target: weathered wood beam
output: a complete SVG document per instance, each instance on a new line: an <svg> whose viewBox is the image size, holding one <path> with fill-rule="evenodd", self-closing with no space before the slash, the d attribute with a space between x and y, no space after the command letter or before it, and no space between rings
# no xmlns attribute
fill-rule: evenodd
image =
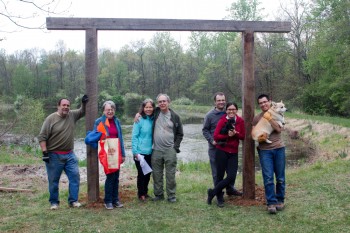
<svg viewBox="0 0 350 233"><path fill-rule="evenodd" d="M92 130L93 128L94 122L98 115L98 102L97 104L98 94L97 76L98 74L98 46L97 29L87 29L86 32L86 38L85 61L85 73L86 93L89 97L89 101L87 104L86 114L85 118L86 122L86 130ZM97 150L87 145L87 168L88 202L95 202L99 200L99 170L98 161Z"/></svg>
<svg viewBox="0 0 350 233"><path fill-rule="evenodd" d="M254 142L251 135L252 125L251 123L254 117L255 101L255 81L254 74L255 70L254 65L254 32L250 31L242 33L243 43L243 71L242 80L243 78L242 87L243 116L245 123L245 127L246 131L245 138L243 142L243 199L255 199L255 153Z"/></svg>
<svg viewBox="0 0 350 233"><path fill-rule="evenodd" d="M3 192L28 192L32 193L35 191L28 189L13 188L1 187L0 186L0 191Z"/></svg>
<svg viewBox="0 0 350 233"><path fill-rule="evenodd" d="M84 30L92 28L99 30L129 30L152 31L201 31L224 32L241 32L246 31L283 33L291 31L291 22L283 21L244 21L222 20L208 20L186 19L156 19L134 18L70 18L48 17L46 20L46 25L48 30Z"/></svg>

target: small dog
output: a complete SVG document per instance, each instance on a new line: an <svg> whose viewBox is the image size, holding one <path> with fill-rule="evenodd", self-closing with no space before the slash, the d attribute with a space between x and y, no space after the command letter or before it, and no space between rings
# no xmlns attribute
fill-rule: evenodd
<svg viewBox="0 0 350 233"><path fill-rule="evenodd" d="M234 130L235 129L235 125L236 123L235 118L229 118L224 127L220 130L220 134L229 134L227 133L231 130ZM217 144L221 145L225 145L227 142L227 140L222 140L224 141L218 141Z"/></svg>
<svg viewBox="0 0 350 233"><path fill-rule="evenodd" d="M253 140L260 142L272 143L268 138L272 132L274 130L273 129L270 123L266 118L262 117L252 131L252 136ZM284 113L288 110L285 106L282 101L277 103L272 101L270 109L268 111L271 115L272 119L276 121L281 127L283 127L285 123L284 118Z"/></svg>

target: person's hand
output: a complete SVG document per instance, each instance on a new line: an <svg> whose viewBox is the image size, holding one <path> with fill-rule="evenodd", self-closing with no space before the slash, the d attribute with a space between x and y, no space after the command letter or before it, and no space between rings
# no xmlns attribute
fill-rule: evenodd
<svg viewBox="0 0 350 233"><path fill-rule="evenodd" d="M236 133L236 131L234 130L229 130L228 132L228 136L231 137L233 137Z"/></svg>
<svg viewBox="0 0 350 233"><path fill-rule="evenodd" d="M218 144L217 143L214 139L212 142L212 146L213 144L214 146Z"/></svg>
<svg viewBox="0 0 350 233"><path fill-rule="evenodd" d="M82 104L86 104L89 100L88 95L85 94L82 98L81 102L82 100Z"/></svg>
<svg viewBox="0 0 350 233"><path fill-rule="evenodd" d="M44 162L49 163L49 153L46 151L41 152L43 153L42 159Z"/></svg>
<svg viewBox="0 0 350 233"><path fill-rule="evenodd" d="M134 122L137 123L139 122L139 117L140 119L141 115L140 113L136 113L134 118Z"/></svg>
<svg viewBox="0 0 350 233"><path fill-rule="evenodd" d="M270 112L268 112L268 111L264 113L263 117L267 120L269 121L272 120L272 116Z"/></svg>

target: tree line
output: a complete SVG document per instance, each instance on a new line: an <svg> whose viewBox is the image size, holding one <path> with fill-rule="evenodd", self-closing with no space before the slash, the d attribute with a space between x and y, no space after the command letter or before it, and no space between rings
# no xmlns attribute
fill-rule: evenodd
<svg viewBox="0 0 350 233"><path fill-rule="evenodd" d="M334 0L317 0L313 1L291 0L285 5L281 5L280 15L276 20L292 21L292 32L285 34L255 34L255 68L256 94L267 93L276 101L283 100L289 108L312 114L322 114L342 116L346 117L350 116L350 45L350 1ZM159 92L166 93L173 99L188 99L197 104L212 104L212 95L219 90L225 92L230 100L241 103L242 97L242 39L240 33L222 33L192 32L189 38L189 44L186 48L173 38L169 32L157 32L147 44L143 39L126 45L118 51L100 48L98 58L99 71L98 76L98 87L101 98L110 98L121 102L129 93L136 93L141 96L155 98ZM7 103L14 101L18 95L40 100L47 106L53 106L59 97L67 97L73 100L82 96L85 91L85 53L66 48L64 41L59 41L54 51L30 49L7 55L5 48L0 50L0 98ZM239 20L264 20L258 0L238 0L232 3L226 19Z"/></svg>

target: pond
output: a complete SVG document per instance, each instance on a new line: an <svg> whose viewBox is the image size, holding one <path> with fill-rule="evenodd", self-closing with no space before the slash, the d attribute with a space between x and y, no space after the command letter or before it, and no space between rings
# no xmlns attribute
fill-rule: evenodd
<svg viewBox="0 0 350 233"><path fill-rule="evenodd" d="M181 112L181 118L184 125L184 138L180 147L181 152L178 155L179 161L186 163L190 162L201 161L208 162L208 156L207 151L208 147L207 143L202 134L202 124L204 116L203 114L199 116L192 113L187 113L179 111L179 115ZM291 139L288 134L288 131L284 131L282 135L286 146L287 166L297 166L310 156L313 152L309 145L298 139ZM86 146L83 138L85 135L85 117L84 119L79 120L76 129L75 152L81 161L86 158ZM132 159L131 144L131 137L132 125L128 125L124 122L122 122L123 134L125 142L125 147L127 155L126 164L133 163ZM13 115L13 111L9 109L0 112L0 124L6 122ZM255 152L255 164L256 170L260 169L259 158ZM242 153L240 148L239 159L239 170L241 170L242 160ZM14 143L7 137L3 142L10 143ZM54 110L49 111L54 113ZM40 129L38 128L38 134Z"/></svg>
<svg viewBox="0 0 350 233"><path fill-rule="evenodd" d="M180 148L181 152L178 154L178 160L184 163L199 161L209 162L207 150L208 150L208 145L202 134L202 124L184 124L184 138L181 144ZM303 141L295 139L290 139L286 130L282 135L284 141L286 145L287 165L289 167L298 165L302 161L309 155L307 150L308 146L303 143ZM131 146L131 134L132 126L128 125L123 127L123 132L125 143L125 147L127 156L126 160L126 164L133 163L132 157ZM86 146L83 139L77 139L75 142L75 152L79 158L79 159L84 160L86 157ZM243 170L242 169L242 148L240 148L239 159L239 171ZM256 170L260 170L259 158L255 152L255 164ZM242 143L239 144L242 146Z"/></svg>

